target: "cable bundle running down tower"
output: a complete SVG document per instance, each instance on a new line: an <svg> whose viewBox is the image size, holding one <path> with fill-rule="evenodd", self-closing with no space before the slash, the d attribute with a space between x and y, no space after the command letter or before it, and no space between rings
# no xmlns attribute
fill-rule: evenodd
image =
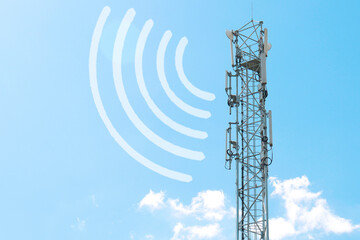
<svg viewBox="0 0 360 240"><path fill-rule="evenodd" d="M268 96L267 88L266 69L266 61L267 53L271 46L268 42L267 37L267 29L262 28L263 21L257 22L252 20L239 29L231 31L227 30L226 34L230 40L231 52L231 59L233 71L226 71L225 82L225 90L228 96L229 113L235 115L226 130L226 155L225 167L230 170L232 162L235 160L236 170L236 197L237 201L236 222L236 239L247 240L269 240L268 205L268 167L273 160L267 155L271 151L273 143L272 140L271 111L267 112L265 106L266 97ZM235 53L233 49L235 46Z"/></svg>

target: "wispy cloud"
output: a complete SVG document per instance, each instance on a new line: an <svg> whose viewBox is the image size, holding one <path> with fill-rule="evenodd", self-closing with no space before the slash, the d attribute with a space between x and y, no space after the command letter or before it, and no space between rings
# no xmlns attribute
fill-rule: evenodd
<svg viewBox="0 0 360 240"><path fill-rule="evenodd" d="M98 205L95 194L93 194L90 196L93 206L95 206L97 209L99 207L99 203Z"/></svg>
<svg viewBox="0 0 360 240"><path fill-rule="evenodd" d="M155 239L153 235L151 234L146 234L145 237L145 239L151 240Z"/></svg>
<svg viewBox="0 0 360 240"><path fill-rule="evenodd" d="M282 181L276 178L271 178L270 181L275 189L270 196L275 197L279 197L283 200L285 211L286 211L285 216L270 219L270 236L272 240L279 240L295 236L303 235L308 236L309 240L314 235L323 233L327 234L332 233L339 234L352 232L356 229L360 229L360 225L353 225L349 219L342 218L331 211L326 199L321 197L321 192L311 192L309 189L310 182L306 176L304 176Z"/></svg>
<svg viewBox="0 0 360 240"><path fill-rule="evenodd" d="M85 220L81 220L78 216L76 219L76 224L71 225L71 228L79 231L83 231L84 230L86 225L86 221Z"/></svg>

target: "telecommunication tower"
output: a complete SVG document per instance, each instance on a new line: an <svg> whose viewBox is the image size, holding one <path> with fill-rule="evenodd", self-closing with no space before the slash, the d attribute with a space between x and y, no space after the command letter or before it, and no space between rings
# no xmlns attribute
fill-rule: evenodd
<svg viewBox="0 0 360 240"><path fill-rule="evenodd" d="M267 112L265 106L266 99L268 95L266 73L266 60L268 51L272 46L268 42L267 29L262 27L263 23L252 20L237 30L226 30L226 35L230 39L232 71L226 71L225 82L225 89L228 99L229 113L233 116L226 131L226 140L225 167L230 170L233 161L235 161L236 175L236 200L237 204L236 215L236 240L269 240L268 205L268 166L272 163L272 159L268 156L273 144L272 137L272 122L271 111Z"/></svg>

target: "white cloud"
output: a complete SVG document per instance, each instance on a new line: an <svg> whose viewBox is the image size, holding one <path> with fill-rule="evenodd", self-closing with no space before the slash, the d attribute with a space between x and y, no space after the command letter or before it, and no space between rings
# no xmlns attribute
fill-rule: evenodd
<svg viewBox="0 0 360 240"><path fill-rule="evenodd" d="M178 223L173 229L174 233L173 238L172 236L171 240L188 240L213 239L216 237L218 237L221 232L221 229L219 224L218 223L210 224L203 226L193 226L185 227L182 223Z"/></svg>
<svg viewBox="0 0 360 240"><path fill-rule="evenodd" d="M192 198L191 204L187 206L181 203L179 199L168 199L168 203L171 209L180 214L187 215L194 215L200 220L204 219L208 220L221 221L228 212L225 207L225 197L223 191L213 190L206 190L198 193L196 197Z"/></svg>
<svg viewBox="0 0 360 240"><path fill-rule="evenodd" d="M167 198L165 201L165 195L163 192L155 193L151 191L140 201L139 206L141 208L145 206L149 207L152 210L158 210L162 208L165 211L169 211L172 217L191 224L179 223L173 228L174 235L170 240L178 240L217 239L222 230L219 223L224 220L226 215L232 219L235 215L236 210L232 207L227 207L225 203L225 196L223 191L213 190L207 190L200 192L194 197L192 198L191 203L187 205L183 203L178 199Z"/></svg>
<svg viewBox="0 0 360 240"><path fill-rule="evenodd" d="M290 222L285 219L281 217L277 218L273 218L269 220L270 239L273 240L278 240L283 239L286 237L293 236L297 234L297 233L294 227Z"/></svg>
<svg viewBox="0 0 360 240"><path fill-rule="evenodd" d="M159 193L154 193L151 189L150 192L141 200L139 204L139 208L146 207L151 208L149 209L154 210L161 209L164 205L164 199L165 195L164 192L160 191Z"/></svg>
<svg viewBox="0 0 360 240"><path fill-rule="evenodd" d="M306 176L304 176L282 181L272 177L270 180L275 189L270 196L277 196L281 197L285 204L286 216L270 219L270 236L272 240L280 240L290 236L305 235L310 239L317 233L333 233L338 234L345 233L349 233L360 227L360 225L353 225L350 220L335 215L330 209L325 198L321 198L321 192L311 192L309 189L310 182Z"/></svg>
<svg viewBox="0 0 360 240"><path fill-rule="evenodd" d="M270 182L275 189L271 194L272 197L280 197L286 213L282 216L278 216L269 220L270 240L280 240L297 238L306 239L317 239L325 234L335 234L350 233L357 229L360 229L360 225L355 225L349 220L336 215L330 209L326 200L321 197L321 192L313 192L309 190L310 183L307 176L284 180L280 180L276 178L270 178ZM151 190L138 204L140 208L147 206L150 210L157 210L161 209L169 212L173 219L180 221L173 228L173 236L171 240L219 239L229 239L232 235L222 230L221 225L228 231L228 226L232 226L236 213L236 209L228 205L223 191L217 190L207 190L199 192L191 201L189 204L185 204L179 199L167 198L162 191L155 193Z"/></svg>
<svg viewBox="0 0 360 240"><path fill-rule="evenodd" d="M157 210L166 207L171 210L172 213L178 216L189 216L194 217L198 220L221 221L225 215L233 216L236 210L232 207L226 208L225 205L225 196L223 191L215 190L208 190L200 192L194 197L189 205L184 205L179 199L175 199L169 198L165 201L165 194L161 191L155 194L152 190L141 200L139 204L139 209L146 206L152 210Z"/></svg>
<svg viewBox="0 0 360 240"><path fill-rule="evenodd" d="M71 225L72 230L73 229L75 229L79 231L83 231L84 230L86 225L86 221L84 220L82 220L78 217L77 216L76 223L77 224Z"/></svg>

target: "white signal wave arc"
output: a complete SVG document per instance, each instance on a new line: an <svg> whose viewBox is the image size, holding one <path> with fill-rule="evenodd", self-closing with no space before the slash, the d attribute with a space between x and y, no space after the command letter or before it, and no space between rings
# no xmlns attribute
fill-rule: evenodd
<svg viewBox="0 0 360 240"><path fill-rule="evenodd" d="M210 112L193 107L184 102L178 97L175 94L170 88L165 75L164 65L164 61L166 49L169 42L172 36L172 34L170 31L166 31L163 36L161 40L158 48L157 57L157 69L160 81L163 88L165 92L171 101L181 109L189 114L200 118L206 118L204 119L210 118L211 114Z"/></svg>
<svg viewBox="0 0 360 240"><path fill-rule="evenodd" d="M192 181L192 176L168 169L154 163L139 153L130 146L120 135L114 127L111 122L104 108L100 95L98 87L97 78L97 66L96 68L98 49L100 40L105 23L110 13L111 9L107 6L103 8L103 9L99 17L94 30L93 34L90 48L89 61L89 71L90 85L95 104L99 114L106 127L111 135L114 139L130 156L143 165L151 170L169 178L180 181L187 182Z"/></svg>
<svg viewBox="0 0 360 240"><path fill-rule="evenodd" d="M188 79L185 74L183 68L183 59L184 51L188 43L187 37L183 37L179 42L179 43L176 49L175 60L175 64L177 72L181 81L186 88L194 95L204 100L211 101L215 100L215 95L212 93L207 92L199 89L192 84Z"/></svg>
<svg viewBox="0 0 360 240"><path fill-rule="evenodd" d="M176 122L163 113L154 102L151 98L147 90L144 79L143 72L143 53L148 36L153 26L153 22L150 18L145 24L139 36L136 48L135 57L135 70L137 81L140 91L146 102L149 107L156 116L165 124L174 130L185 135L196 138L203 139L207 138L207 133L202 131L192 129L184 126Z"/></svg>
<svg viewBox="0 0 360 240"><path fill-rule="evenodd" d="M125 15L119 27L116 37L113 52L113 74L115 87L118 97L123 108L126 114L131 121L138 130L149 140L156 145L164 150L169 152L175 155L193 160L203 160L205 157L203 153L201 152L187 149L174 144L162 138L156 134L145 125L140 119L135 112L131 106L129 102L124 88L122 76L122 55L125 39L129 28L136 14L134 9L129 9Z"/></svg>

